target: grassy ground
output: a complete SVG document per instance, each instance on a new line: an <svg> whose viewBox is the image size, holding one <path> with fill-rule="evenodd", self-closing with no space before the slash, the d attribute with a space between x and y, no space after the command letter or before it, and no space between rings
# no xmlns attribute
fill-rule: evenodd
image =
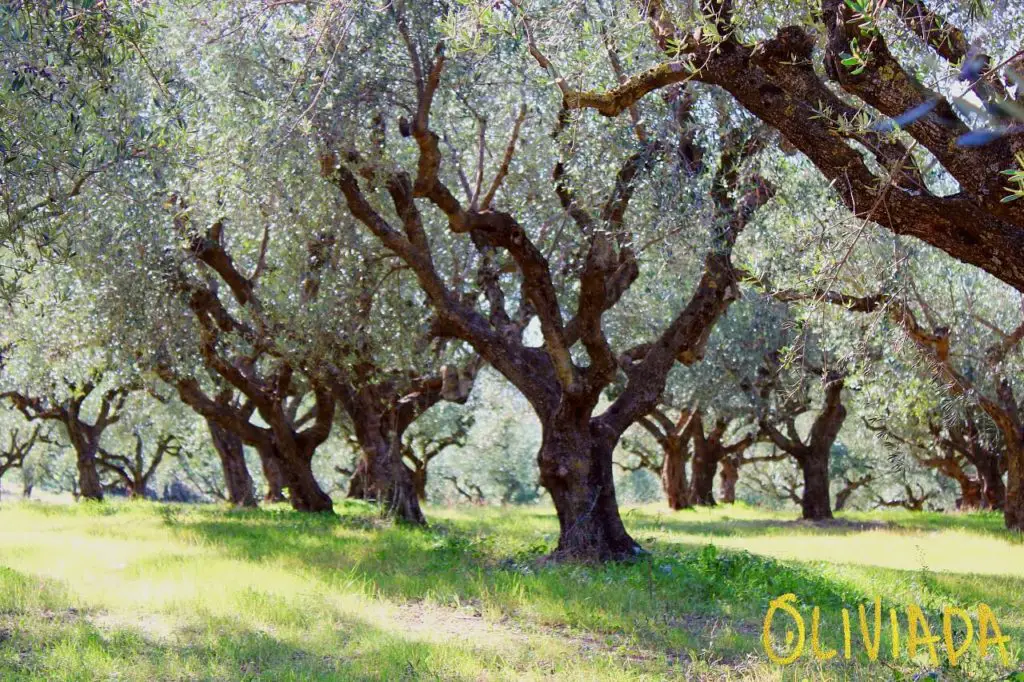
<svg viewBox="0 0 1024 682"><path fill-rule="evenodd" d="M888 679L1007 679L1024 660L1024 543L1002 532L998 515L875 514L849 517L824 528L789 522L791 517L737 507L669 513L652 506L626 511L627 526L653 554L637 564L596 567L549 566L538 560L554 541L557 528L549 509L429 509L433 525L426 531L394 527L377 519L373 508L355 503L339 507L340 519L311 518L281 508L242 513L217 508L118 503L70 506L6 503L0 507L0 680L443 680ZM933 634L941 636L944 605L968 607L977 632L977 602L991 605L1008 642L1009 667L994 654L981 661L975 645L956 670L950 667L943 644L937 644L938 666L931 663L924 647L913 662L906 655L906 605L922 607ZM786 593L795 593L807 628L804 656L788 667L769 662L760 638L769 601ZM887 612L879 662L866 660L856 604L867 603L870 624L875 596L900 609L902 654L892 661ZM823 646L840 650L830 662L817 662L811 654L811 606L821 606ZM852 660L843 660L842 607L851 612ZM784 630L794 622L780 615L773 622L780 652Z"/></svg>

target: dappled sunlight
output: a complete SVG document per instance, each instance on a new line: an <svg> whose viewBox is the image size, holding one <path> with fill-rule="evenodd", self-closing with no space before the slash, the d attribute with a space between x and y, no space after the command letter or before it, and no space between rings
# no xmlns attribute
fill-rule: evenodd
<svg viewBox="0 0 1024 682"><path fill-rule="evenodd" d="M913 602L935 613L946 604L990 603L1015 641L1024 633L1024 572L1013 566L1021 547L985 533L892 528L846 533L789 524L788 516L738 508L670 515L640 510L628 513L629 522L654 552L648 561L599 567L538 565L556 526L546 509L430 510L438 521L431 530L401 528L379 520L370 508L342 506L337 520L284 512L235 514L218 508L114 504L99 514L70 511L65 515L37 505L9 505L0 510L0 578L8 595L0 600L0 613L20 619L19 646L32 653L39 637L56 643L31 659L42 669L79 669L88 660L95 670L133 670L131 679L153 679L177 668L215 677L236 666L255 665L279 679L302 679L302 674L341 679L372 661L400 676L409 666L448 679L476 679L486 671L506 680L558 674L563 679L642 679L680 661L715 678L743 671L754 679L776 679L776 672L759 654L759 627L768 600L792 591L805 603L832 609L870 601L876 593L898 608ZM956 547L984 553L989 576L961 569L971 557L956 554ZM907 543L919 545L924 562L916 563ZM719 525L738 523L740 532L727 535ZM809 660L800 670L807 674L821 664ZM834 639L835 622L825 626Z"/></svg>

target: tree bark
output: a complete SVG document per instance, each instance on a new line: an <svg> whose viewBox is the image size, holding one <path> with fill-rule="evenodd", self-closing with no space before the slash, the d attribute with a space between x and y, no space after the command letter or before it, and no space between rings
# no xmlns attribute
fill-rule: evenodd
<svg viewBox="0 0 1024 682"><path fill-rule="evenodd" d="M146 495L145 494L147 481L139 479L140 480L133 480L128 486L129 498L135 500L145 499Z"/></svg>
<svg viewBox="0 0 1024 682"><path fill-rule="evenodd" d="M350 499L369 500L369 495L366 483L366 470L367 464L364 457L360 457L349 481L347 496Z"/></svg>
<svg viewBox="0 0 1024 682"><path fill-rule="evenodd" d="M736 488L739 475L739 467L736 461L731 457L724 457L721 462L720 478L721 482L721 492L722 502L726 504L734 504L736 497Z"/></svg>
<svg viewBox="0 0 1024 682"><path fill-rule="evenodd" d="M265 503L287 502L287 498L284 492L285 483L278 458L274 457L271 447L267 446L256 447L261 463L261 467L266 483L266 491L263 497Z"/></svg>
<svg viewBox="0 0 1024 682"><path fill-rule="evenodd" d="M1013 442L1007 442L1007 482L1005 488L1005 496L1003 509L1005 524L1008 529L1024 533L1024 482L1022 478L1024 474L1024 443L1022 443L1018 431Z"/></svg>
<svg viewBox="0 0 1024 682"><path fill-rule="evenodd" d="M803 474L804 486L801 502L802 518L808 520L824 520L834 518L831 509L829 485L829 448L808 448L804 454L798 459Z"/></svg>
<svg viewBox="0 0 1024 682"><path fill-rule="evenodd" d="M415 467L412 471L413 484L416 495L420 502L425 502L427 498L426 492L427 478L427 468L425 464L424 465Z"/></svg>
<svg viewBox="0 0 1024 682"><path fill-rule="evenodd" d="M961 489L961 494L959 500L959 508L963 510L973 510L980 509L983 505L982 482L968 477L962 479L958 479L958 483Z"/></svg>
<svg viewBox="0 0 1024 682"><path fill-rule="evenodd" d="M688 455L685 443L675 437L668 437L663 450L663 462L661 474L662 486L667 498L669 507L674 510L678 510L691 507L686 471L686 466Z"/></svg>
<svg viewBox="0 0 1024 682"><path fill-rule="evenodd" d="M80 497L96 501L102 501L104 496L97 465L98 438L94 437L87 427L83 427L76 421L66 420L65 424L69 438L76 452L76 464L78 475Z"/></svg>
<svg viewBox="0 0 1024 682"><path fill-rule="evenodd" d="M692 477L690 495L690 504L702 506L716 506L713 487L719 461L724 453L716 439L705 436L702 418L698 415L694 415L695 423L693 430L694 453L692 467Z"/></svg>
<svg viewBox="0 0 1024 682"><path fill-rule="evenodd" d="M1006 496L1006 489L998 459L993 457L988 459L983 465L977 468L982 483L984 502L989 509L1000 510L1004 508Z"/></svg>
<svg viewBox="0 0 1024 682"><path fill-rule="evenodd" d="M288 497L294 510L308 512L333 512L333 502L330 497L320 486L313 473L311 465L313 451L306 453L299 451L298 447L282 447L278 446L267 450L274 453L270 456L280 469L283 481L288 490Z"/></svg>
<svg viewBox="0 0 1024 682"><path fill-rule="evenodd" d="M369 490L376 500L382 505L387 514L403 522L418 525L426 525L426 521L419 504L419 498L413 478L413 473L402 461L400 449L397 443L378 442L363 452L367 462L367 481Z"/></svg>
<svg viewBox="0 0 1024 682"><path fill-rule="evenodd" d="M340 383L335 386L335 391L352 422L355 435L360 446L362 455L350 483L349 496L359 495L364 499L373 499L381 505L384 513L402 522L417 525L426 525L426 520L419 503L420 499L412 470L403 462L402 439L406 429L424 410L440 399L440 384L432 391L423 388L415 400L399 401L394 387L383 384L362 386L357 390Z"/></svg>
<svg viewBox="0 0 1024 682"><path fill-rule="evenodd" d="M543 426L542 443L538 456L541 483L551 496L559 519L560 537L553 558L577 561L599 561L632 559L642 552L638 543L627 533L620 517L614 489L612 455L617 438L595 436L588 419L573 421L554 417Z"/></svg>
<svg viewBox="0 0 1024 682"><path fill-rule="evenodd" d="M90 500L103 501L103 491L96 464L96 452L94 447L77 453L77 466L79 477L80 496Z"/></svg>
<svg viewBox="0 0 1024 682"><path fill-rule="evenodd" d="M253 508L257 506L252 479L245 462L243 445L241 439L236 435L208 420L207 422L213 444L221 463L229 502L234 506L238 507Z"/></svg>
<svg viewBox="0 0 1024 682"><path fill-rule="evenodd" d="M718 462L714 459L712 454L705 449L704 453L695 454L693 458L693 467L690 500L693 505L704 506L716 506L713 488Z"/></svg>

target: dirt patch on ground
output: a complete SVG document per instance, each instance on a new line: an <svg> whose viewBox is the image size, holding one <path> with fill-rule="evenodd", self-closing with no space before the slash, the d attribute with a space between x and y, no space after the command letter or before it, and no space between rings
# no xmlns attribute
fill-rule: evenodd
<svg viewBox="0 0 1024 682"><path fill-rule="evenodd" d="M498 620L487 619L475 605L455 608L432 605L421 602L410 602L396 607L393 613L400 632L437 640L457 640L471 645L511 647L528 647L540 642L554 642L572 650L574 655L591 656L612 654L624 660L636 661L649 660L659 654L639 646L633 639L618 633L586 632L566 626L546 625L522 622L508 617Z"/></svg>
<svg viewBox="0 0 1024 682"><path fill-rule="evenodd" d="M486 619L475 606L469 605L459 608L455 608L432 605L422 602L410 602L396 606L390 615L399 625L398 631L432 639L493 640L501 639L524 643L529 641L529 635L517 624L510 619L495 621Z"/></svg>

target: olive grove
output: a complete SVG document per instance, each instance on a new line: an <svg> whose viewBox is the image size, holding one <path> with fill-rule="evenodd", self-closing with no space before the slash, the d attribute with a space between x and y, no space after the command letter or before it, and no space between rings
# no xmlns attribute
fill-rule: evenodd
<svg viewBox="0 0 1024 682"><path fill-rule="evenodd" d="M13 3L0 8L0 297L0 484L20 479L25 495L67 493L97 502L111 495L225 503L243 508L286 502L299 512L330 513L342 497L361 500L397 522L426 525L425 503L551 504L559 522L555 561L623 560L645 552L621 515L619 504L661 497L671 510L739 502L800 507L801 518L819 523L852 508L1000 510L1009 529L1024 531L1024 430L1021 344L1024 332L1024 62L1024 7L1006 2L819 0L793 3L673 2L666 0L470 0L187 3L117 2Z"/></svg>

